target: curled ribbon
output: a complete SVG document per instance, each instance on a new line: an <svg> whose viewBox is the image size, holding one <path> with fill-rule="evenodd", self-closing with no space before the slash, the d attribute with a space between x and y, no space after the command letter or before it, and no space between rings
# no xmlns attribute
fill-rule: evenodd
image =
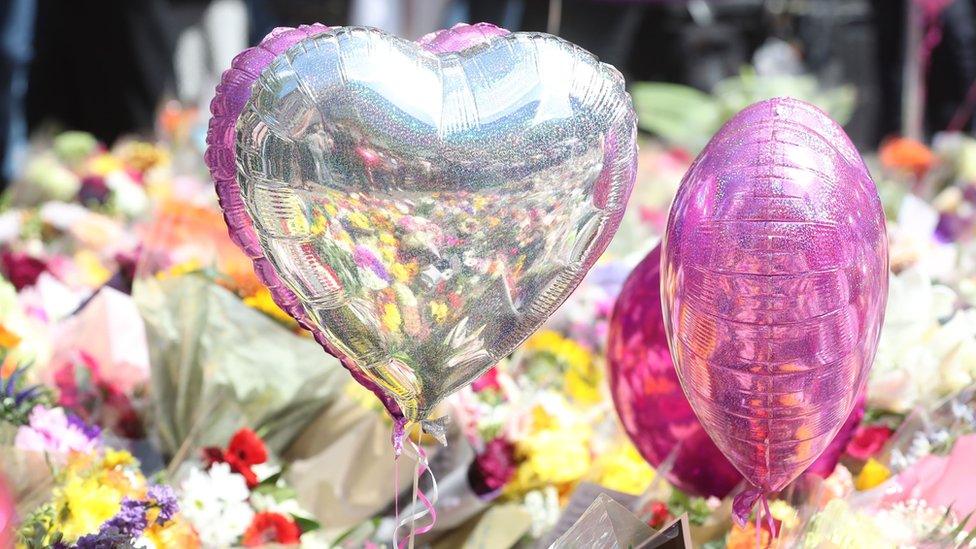
<svg viewBox="0 0 976 549"><path fill-rule="evenodd" d="M772 538L777 538L777 532L776 524L769 507L768 500L765 493L755 488L750 488L738 494L733 500L733 519L738 526L743 527L747 524L750 515L757 502L762 503L758 510L756 523L757 547L760 546L760 538L759 525L764 511Z"/></svg>
<svg viewBox="0 0 976 549"><path fill-rule="evenodd" d="M438 491L436 479L430 470L427 455L423 448L410 439L406 437L410 449L417 459L417 468L414 487L415 499L421 502L423 508L411 511L408 515L401 517L397 514L397 525L393 533L393 544L398 549L404 549L407 545L410 538L431 531L435 525L437 517L435 505L438 498ZM430 498L419 488L419 480L425 473L429 474L431 482ZM415 528L416 521L430 515L430 522ZM410 532L402 540L400 534L401 528L410 525Z"/></svg>

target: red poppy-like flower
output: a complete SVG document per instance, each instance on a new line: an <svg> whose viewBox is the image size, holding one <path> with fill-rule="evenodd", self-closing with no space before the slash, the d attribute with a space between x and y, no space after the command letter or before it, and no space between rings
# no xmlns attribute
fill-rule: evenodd
<svg viewBox="0 0 976 549"><path fill-rule="evenodd" d="M227 463L233 471L244 477L248 487L254 489L260 482L251 466L267 462L268 456L266 446L259 436L253 431L243 427L233 436L226 451L216 447L208 447L203 449L203 458L208 468L217 463Z"/></svg>
<svg viewBox="0 0 976 549"><path fill-rule="evenodd" d="M224 456L226 463L230 466L233 471L243 476L249 489L253 489L259 484L259 480L256 474L248 464L242 462L236 455L225 452Z"/></svg>
<svg viewBox="0 0 976 549"><path fill-rule="evenodd" d="M28 286L34 285L42 273L48 270L48 266L46 262L40 259L36 258L24 253L5 250L0 253L0 266L4 275L18 291Z"/></svg>
<svg viewBox="0 0 976 549"><path fill-rule="evenodd" d="M268 460L267 448L261 438L253 431L247 428L242 428L233 436L228 447L227 453L235 456L240 462L249 466L264 463Z"/></svg>
<svg viewBox="0 0 976 549"><path fill-rule="evenodd" d="M293 520L281 514L269 512L262 512L255 515L250 525L243 535L242 544L247 547L255 547L273 543L288 545L294 545L300 543L301 530Z"/></svg>
<svg viewBox="0 0 976 549"><path fill-rule="evenodd" d="M859 460L866 460L878 453L893 433L892 429L886 426L880 425L874 425L866 426L862 425L857 430L853 438L847 446L846 453Z"/></svg>

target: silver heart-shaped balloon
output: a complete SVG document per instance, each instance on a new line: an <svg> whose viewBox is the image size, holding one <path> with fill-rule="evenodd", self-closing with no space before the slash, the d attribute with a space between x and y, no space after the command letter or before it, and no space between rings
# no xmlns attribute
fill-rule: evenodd
<svg viewBox="0 0 976 549"><path fill-rule="evenodd" d="M312 326L354 367L396 400L407 420L424 420L441 399L472 381L536 330L570 294L607 245L620 220L635 177L635 116L619 73L576 46L546 34L518 33L489 37L459 52L439 52L376 30L352 27L331 29L302 40L272 60L256 80L236 126L237 183L265 257L301 303Z"/></svg>

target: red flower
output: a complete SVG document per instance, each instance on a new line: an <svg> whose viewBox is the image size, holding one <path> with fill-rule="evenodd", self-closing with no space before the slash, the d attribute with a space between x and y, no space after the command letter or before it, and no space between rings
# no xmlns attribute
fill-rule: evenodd
<svg viewBox="0 0 976 549"><path fill-rule="evenodd" d="M247 428L242 428L233 436L228 447L227 453L233 455L242 463L248 466L265 463L268 457L267 450L263 441L255 432Z"/></svg>
<svg viewBox="0 0 976 549"><path fill-rule="evenodd" d="M477 455L468 472L469 483L478 495L485 495L493 492L501 488L514 476L516 467L515 450L514 444L500 437L494 439L487 443L483 452Z"/></svg>
<svg viewBox="0 0 976 549"><path fill-rule="evenodd" d="M249 547L255 547L273 543L289 545L294 545L300 542L301 531L293 520L281 514L269 512L263 512L255 515L250 525L243 535L242 540L243 545Z"/></svg>
<svg viewBox="0 0 976 549"><path fill-rule="evenodd" d="M481 392L487 389L500 390L501 387L498 381L498 371L496 367L492 367L472 383L472 389L476 392Z"/></svg>
<svg viewBox="0 0 976 549"><path fill-rule="evenodd" d="M670 512L667 505L661 501L656 501L651 503L650 510L651 516L647 524L653 528L658 529L664 526L670 517Z"/></svg>
<svg viewBox="0 0 976 549"><path fill-rule="evenodd" d="M848 445L846 449L846 453L859 460L866 460L878 453L892 435L894 430L886 426L880 425L862 426L857 429L853 438Z"/></svg>
<svg viewBox="0 0 976 549"><path fill-rule="evenodd" d="M206 468L209 469L213 464L225 462L224 453L222 449L215 447L207 447L203 449L203 458Z"/></svg>
<svg viewBox="0 0 976 549"><path fill-rule="evenodd" d="M241 428L232 438L226 451L213 447L203 448L203 458L208 468L217 463L227 463L233 471L243 476L249 488L254 489L260 482L251 466L267 462L268 456L266 446L258 435L248 428Z"/></svg>
<svg viewBox="0 0 976 549"><path fill-rule="evenodd" d="M3 273L10 282L18 291L28 286L34 285L41 274L49 269L47 263L40 259L36 258L24 253L5 250L0 253L0 265Z"/></svg>

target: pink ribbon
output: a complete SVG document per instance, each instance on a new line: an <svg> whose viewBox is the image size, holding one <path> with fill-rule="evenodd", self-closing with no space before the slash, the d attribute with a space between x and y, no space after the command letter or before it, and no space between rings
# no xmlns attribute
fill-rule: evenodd
<svg viewBox="0 0 976 549"><path fill-rule="evenodd" d="M772 539L776 539L778 533L775 521L770 510L766 494L758 489L754 488L750 488L736 495L733 501L733 519L738 526L743 527L748 523L750 515L757 502L762 503L757 511L756 526L756 531L757 547L760 547L761 543L760 525L764 511Z"/></svg>
<svg viewBox="0 0 976 549"><path fill-rule="evenodd" d="M438 497L438 492L436 479L429 468L429 461L425 451L411 439L405 438L410 448L417 458L417 475L418 479L428 472L432 485L430 498L420 487L418 482L415 498L421 502L423 509L413 511L407 516L399 517L399 508L395 508L395 520L397 524L393 534L394 546L398 549L405 549L411 536L421 535L432 530L436 523L437 517L435 505ZM400 532L403 527L411 524L412 533L408 533L401 540ZM422 526L414 527L416 521L430 515L430 521Z"/></svg>

